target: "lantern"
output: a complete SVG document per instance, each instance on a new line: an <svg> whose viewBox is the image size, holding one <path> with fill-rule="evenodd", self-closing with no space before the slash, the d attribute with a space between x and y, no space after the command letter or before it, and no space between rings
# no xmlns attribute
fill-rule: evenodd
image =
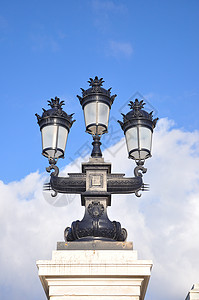
<svg viewBox="0 0 199 300"><path fill-rule="evenodd" d="M137 161L143 161L151 156L152 139L153 129L155 128L158 118L153 120L152 114L153 112L149 113L142 109L145 104L143 100L139 101L136 98L134 103L132 100L129 105L132 110L125 115L123 113L123 122L118 121L123 129L125 135L126 141L129 157Z"/></svg>
<svg viewBox="0 0 199 300"><path fill-rule="evenodd" d="M72 116L63 111L62 106L64 105L64 101L60 101L56 96L55 99L48 100L48 104L52 108L48 110L43 109L43 113L41 117L37 114L36 114L42 137L42 154L46 157L55 162L59 158L64 157L64 155L68 134L73 123Z"/></svg>
<svg viewBox="0 0 199 300"><path fill-rule="evenodd" d="M86 132L87 132L93 135L98 135L100 136L108 131L109 114L111 107L116 95L111 96L110 93L111 88L107 90L101 87L103 83L103 78L100 79L96 76L94 80L91 77L89 81L91 88L86 90L82 89L82 96L84 97L77 96L79 99L83 109L86 128Z"/></svg>

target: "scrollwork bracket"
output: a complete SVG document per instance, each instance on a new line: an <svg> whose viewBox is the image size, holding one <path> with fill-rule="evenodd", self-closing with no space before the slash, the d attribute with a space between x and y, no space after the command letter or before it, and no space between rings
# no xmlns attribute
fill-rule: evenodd
<svg viewBox="0 0 199 300"><path fill-rule="evenodd" d="M46 168L46 170L49 174L51 171L52 170L56 170L50 174L52 175L55 176L58 176L59 172L59 168L56 166L52 164L50 166Z"/></svg>
<svg viewBox="0 0 199 300"><path fill-rule="evenodd" d="M50 173L52 169L53 170L55 171L51 173L51 177L52 175L57 177L59 173L59 168L56 166L52 164L50 166L46 168L46 170L49 174ZM58 193L57 191L54 191L54 193L51 193L52 198L53 197L56 197Z"/></svg>
<svg viewBox="0 0 199 300"><path fill-rule="evenodd" d="M135 167L134 172L135 177L139 177L137 176L142 177L143 175L144 174L147 172L147 168L145 168L141 165L137 165L139 166Z"/></svg>
<svg viewBox="0 0 199 300"><path fill-rule="evenodd" d="M147 167L146 169L143 165L143 163L137 163L139 164L135 167L134 172L135 177L142 177L144 173L145 174L147 171ZM143 189L141 188L139 188L136 192L135 190L135 194L137 197L141 197L142 194L138 192Z"/></svg>

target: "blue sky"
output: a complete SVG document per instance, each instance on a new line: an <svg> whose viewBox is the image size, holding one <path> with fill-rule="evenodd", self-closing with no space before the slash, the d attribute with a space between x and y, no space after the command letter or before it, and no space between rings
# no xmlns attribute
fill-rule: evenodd
<svg viewBox="0 0 199 300"><path fill-rule="evenodd" d="M120 118L120 108L137 92L144 96L156 109L159 117L167 117L174 120L177 126L186 130L198 129L198 107L199 89L198 85L199 71L198 55L199 51L198 33L199 23L199 1L100 1L96 0L72 1L35 1L7 1L2 3L0 16L1 70L1 107L2 113L1 146L2 170L1 179L6 182L17 180L37 169L42 171L47 163L41 155L40 133L36 123L35 113L41 113L41 107L47 107L47 99L57 96L66 101L65 110L69 113L74 112L77 120L71 131L66 151L66 159L59 162L62 166L69 162L74 156L74 151L87 141L91 141L90 137L84 133L84 125L82 110L75 96L80 93L80 87L88 88L87 79L96 75L104 78L106 88L113 87L112 92L118 95L112 108L111 117ZM115 124L115 128L119 130L119 124Z"/></svg>
<svg viewBox="0 0 199 300"><path fill-rule="evenodd" d="M146 300L179 300L185 298L187 292L198 279L199 211L198 207L199 189L199 65L199 4L197 0L164 1L106 0L59 1L44 0L20 1L9 0L1 4L0 17L0 36L1 70L0 75L1 107L1 128L0 227L1 250L0 255L1 272L0 277L0 290L4 300L15 299L26 300L45 299L35 266L36 259L49 259L57 241L63 239L63 230L74 220L81 218L82 210L79 200L67 198L65 207L55 207L42 193L42 182L46 179L44 173L48 162L41 154L41 139L35 113L42 114L42 107L47 108L47 99L57 96L66 102L64 109L67 113L74 113L75 122L69 134L64 161L60 159L58 165L65 172L79 172L83 154L89 154L92 139L85 131L83 112L76 95L81 93L80 88L88 88L87 80L96 75L105 79L104 88L112 87L112 93L118 95L111 109L109 133L102 138L105 159L112 161L114 171L132 176L134 162L127 159L123 134L117 121L121 117L120 113L128 111L128 102L136 97L145 99L147 106L160 120L154 135L153 156L147 163L148 171L144 178L146 183L150 183L151 191L138 200L133 196L119 196L125 203L121 208L120 199L114 201L110 211L110 219L116 219L123 222L129 233L129 238L143 259L154 259L154 268ZM35 289L30 297L31 286Z"/></svg>

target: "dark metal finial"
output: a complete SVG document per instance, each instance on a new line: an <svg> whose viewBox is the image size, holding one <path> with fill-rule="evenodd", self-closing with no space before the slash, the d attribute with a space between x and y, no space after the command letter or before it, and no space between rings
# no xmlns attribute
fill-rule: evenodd
<svg viewBox="0 0 199 300"><path fill-rule="evenodd" d="M90 80L87 82L91 85L90 86L94 87L95 86L102 86L104 81L103 82L103 78L98 79L98 75L97 77L96 75L94 81L91 77Z"/></svg>
<svg viewBox="0 0 199 300"><path fill-rule="evenodd" d="M157 127L156 126L156 124L159 119L160 118L157 118L153 120L153 128Z"/></svg>
<svg viewBox="0 0 199 300"><path fill-rule="evenodd" d="M129 101L131 102L127 105L129 105L131 109L138 110L142 109L146 103L144 103L144 100L139 101L138 99L135 99L134 103L133 101Z"/></svg>
<svg viewBox="0 0 199 300"><path fill-rule="evenodd" d="M60 98L56 97L54 98L56 99L51 98L51 100L48 100L48 105L52 107L51 108L57 107L55 108L61 108L64 104L65 106L64 101L60 101Z"/></svg>

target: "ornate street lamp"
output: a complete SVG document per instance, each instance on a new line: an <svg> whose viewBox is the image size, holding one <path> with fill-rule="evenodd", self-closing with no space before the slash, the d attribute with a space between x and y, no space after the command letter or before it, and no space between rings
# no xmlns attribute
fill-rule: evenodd
<svg viewBox="0 0 199 300"><path fill-rule="evenodd" d="M139 190L147 190L147 186L143 183L142 174L147 171L143 166L144 160L151 156L151 148L152 132L158 119L153 120L152 113L148 114L146 111L142 110L144 103L136 99L135 102L130 102L131 111L123 116L123 122L118 121L125 133L129 157L136 161L137 165L134 171L135 177L130 177L126 178L123 174L118 174L111 173L111 163L104 162L100 148L100 137L108 131L109 112L116 95L111 96L110 91L102 88L103 79L96 76L94 80L90 78L90 88L86 90L82 89L82 97L78 96L83 109L86 127L86 131L93 136L93 147L91 156L88 162L82 164L82 173L70 173L68 177L62 177L58 176L60 170L55 165L59 157L63 157L68 133L73 123L72 115L67 115L62 109L63 102L57 98L49 100L50 110L44 110L42 117L36 114L42 135L42 139L43 155L49 158L50 166L46 169L49 172L54 169L50 177L50 183L44 185L44 190L53 190L55 197L57 193L76 194L81 194L81 203L85 208L85 214L82 220L74 221L71 226L65 229L65 241L91 241L95 240L112 241L125 241L127 236L127 230L122 228L120 223L116 221L110 221L107 215L107 209L111 204L111 195L116 194L135 193L136 196L140 197Z"/></svg>
<svg viewBox="0 0 199 300"><path fill-rule="evenodd" d="M75 120L72 120L72 115L74 114L69 115L63 111L62 106L64 105L64 101L60 101L56 96L55 99L48 100L48 104L52 108L46 111L43 107L43 112L42 116L36 115L40 129L42 137L42 154L49 159L49 163L54 166L59 158L64 158L64 154L67 140L68 134L72 125Z"/></svg>
<svg viewBox="0 0 199 300"><path fill-rule="evenodd" d="M100 138L103 134L108 132L109 113L114 100L117 95L110 95L111 87L107 90L102 87L103 82L103 78L98 79L97 75L93 81L92 77L88 82L90 85L92 87L86 90L82 89L82 98L78 94L77 96L80 101L80 103L84 112L84 116L86 128L86 132L87 132L93 136L93 150L90 157L103 157L100 148L101 143L100 142Z"/></svg>
<svg viewBox="0 0 199 300"><path fill-rule="evenodd" d="M123 130L125 135L129 158L134 159L138 165L143 165L145 160L151 156L152 139L153 129L155 128L158 118L153 120L152 114L153 112L149 113L142 109L145 104L143 100L139 101L136 98L135 101L130 101L129 105L132 110L125 115L123 114L123 122L119 121L120 125Z"/></svg>

